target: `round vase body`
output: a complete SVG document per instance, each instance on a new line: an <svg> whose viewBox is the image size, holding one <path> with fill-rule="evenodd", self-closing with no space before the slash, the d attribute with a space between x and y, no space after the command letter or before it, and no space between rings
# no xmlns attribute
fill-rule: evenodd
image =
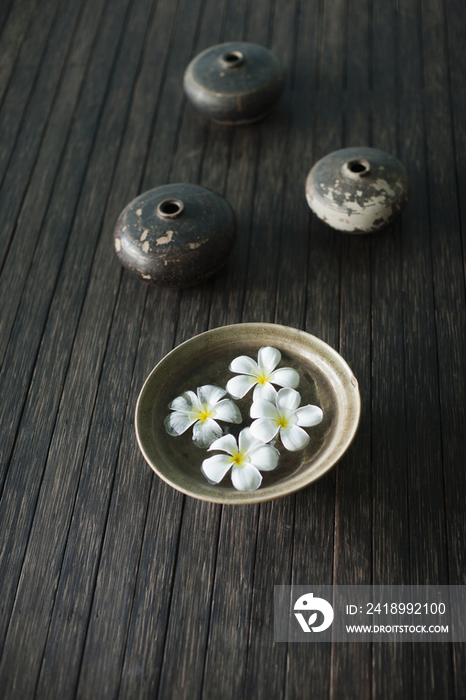
<svg viewBox="0 0 466 700"><path fill-rule="evenodd" d="M230 42L211 47L198 55L189 63L184 75L183 84L186 95L191 102L202 114L218 123L233 125L247 124L261 119L272 109L282 93L285 81L284 71L278 58L266 48L257 44L242 42Z"/></svg>
<svg viewBox="0 0 466 700"><path fill-rule="evenodd" d="M317 162L311 170L306 180L306 197L309 205L316 215L333 228L350 233L363 234L374 232L386 227L395 220L407 203L410 190L409 177L403 164L386 152L373 148L358 147L339 150L329 154Z"/></svg>
<svg viewBox="0 0 466 700"><path fill-rule="evenodd" d="M235 214L228 202L209 189L192 184L170 184L145 192L132 201L122 212L117 222L114 233L115 249L122 265L135 275L146 282L161 286L182 288L200 284L218 271L225 263L233 248L237 231Z"/></svg>

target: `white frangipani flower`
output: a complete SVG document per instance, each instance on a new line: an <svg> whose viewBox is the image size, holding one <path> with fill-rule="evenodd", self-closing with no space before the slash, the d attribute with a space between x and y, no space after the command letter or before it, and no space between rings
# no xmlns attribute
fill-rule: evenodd
<svg viewBox="0 0 466 700"><path fill-rule="evenodd" d="M314 405L308 405L298 408L302 399L298 392L290 388L283 388L274 394L274 401L259 399L254 401L250 410L250 415L254 420L250 426L252 435L265 443L273 439L278 433L285 448L290 451L297 451L302 449L308 444L310 437L301 426L309 427L318 425L322 421L323 413L319 407Z"/></svg>
<svg viewBox="0 0 466 700"><path fill-rule="evenodd" d="M293 369L288 367L275 369L282 358L279 349L271 347L263 347L259 350L257 362L248 356L239 356L231 362L229 369L239 375L229 380L226 386L227 391L235 398L243 398L250 389L255 386L253 397L254 401L260 398L271 400L275 392L272 384L276 384L281 387L287 387L296 388L299 383L299 374Z"/></svg>
<svg viewBox="0 0 466 700"><path fill-rule="evenodd" d="M260 471L271 471L277 466L279 455L278 451L270 445L266 445L252 435L250 428L245 428L240 433L237 442L233 435L228 434L218 439L210 446L209 450L220 450L226 454L215 455L203 461L201 471L210 483L218 484L231 468L231 478L233 486L240 491L253 491L259 488L263 479Z"/></svg>
<svg viewBox="0 0 466 700"><path fill-rule="evenodd" d="M193 426L193 440L196 446L203 448L208 447L222 435L222 428L218 425L217 420L238 424L243 421L238 407L229 399L221 400L226 393L224 389L211 385L205 385L197 388L197 395L191 391L187 391L172 401L168 406L173 412L166 417L164 424L168 433L173 436L178 436L185 432L189 427Z"/></svg>

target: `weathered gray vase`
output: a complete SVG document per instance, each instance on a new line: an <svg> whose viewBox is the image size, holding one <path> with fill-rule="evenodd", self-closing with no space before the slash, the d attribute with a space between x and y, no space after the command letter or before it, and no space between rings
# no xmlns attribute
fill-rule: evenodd
<svg viewBox="0 0 466 700"><path fill-rule="evenodd" d="M208 188L189 184L170 184L145 192L132 201L122 212L117 222L114 233L115 248L122 265L142 280L156 285L182 288L200 284L214 274L224 265L234 246L237 230L235 214L228 202Z"/></svg>
<svg viewBox="0 0 466 700"><path fill-rule="evenodd" d="M365 234L380 230L393 222L407 204L410 190L410 184L407 172L402 163L386 152L374 148L356 147L336 151L324 157L313 166L306 180L306 196L309 206L319 218L335 229L356 234Z"/></svg>
<svg viewBox="0 0 466 700"><path fill-rule="evenodd" d="M257 44L242 42L230 42L211 47L198 55L189 63L184 75L183 84L186 95L191 102L202 114L218 123L233 125L247 124L261 119L272 109L282 93L285 81L284 71L278 58L266 48Z"/></svg>

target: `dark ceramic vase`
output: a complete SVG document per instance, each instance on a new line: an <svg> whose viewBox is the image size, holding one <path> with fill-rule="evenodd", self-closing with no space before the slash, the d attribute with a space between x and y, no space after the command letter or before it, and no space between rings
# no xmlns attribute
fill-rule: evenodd
<svg viewBox="0 0 466 700"><path fill-rule="evenodd" d="M238 125L254 122L265 116L273 107L282 93L285 80L283 69L277 57L265 47L251 43L241 42L230 42L211 47L198 55L191 61L185 72L183 82L185 93L194 106L205 116L221 124Z"/></svg>
<svg viewBox="0 0 466 700"><path fill-rule="evenodd" d="M115 248L122 265L142 280L156 285L181 288L200 284L218 271L225 263L233 248L237 231L235 214L228 202L209 189L192 184L170 184L145 192L132 201L122 212L117 222L114 233Z"/></svg>
<svg viewBox="0 0 466 700"><path fill-rule="evenodd" d="M374 148L356 147L336 151L324 157L313 166L306 180L306 197L309 205L316 215L333 228L350 233L363 234L374 232L384 228L392 223L406 206L410 190L409 177L402 163L386 152Z"/></svg>

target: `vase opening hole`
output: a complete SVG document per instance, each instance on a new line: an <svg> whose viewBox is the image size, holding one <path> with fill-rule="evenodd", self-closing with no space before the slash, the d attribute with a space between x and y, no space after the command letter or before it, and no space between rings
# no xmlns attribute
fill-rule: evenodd
<svg viewBox="0 0 466 700"><path fill-rule="evenodd" d="M365 177L369 175L371 171L371 168L369 163L366 159L362 158L354 158L345 163L342 167L342 173L344 176L353 180L358 180Z"/></svg>
<svg viewBox="0 0 466 700"><path fill-rule="evenodd" d="M179 200L175 199L168 199L163 201L158 205L157 210L158 214L164 218L176 218L183 212L184 208L183 202Z"/></svg>
<svg viewBox="0 0 466 700"><path fill-rule="evenodd" d="M241 51L229 51L222 56L221 61L223 67L230 68L234 68L240 66L244 61L244 57Z"/></svg>
<svg viewBox="0 0 466 700"><path fill-rule="evenodd" d="M349 170L354 173L361 173L366 172L368 168L368 164L366 162L359 160L349 161L348 166Z"/></svg>

